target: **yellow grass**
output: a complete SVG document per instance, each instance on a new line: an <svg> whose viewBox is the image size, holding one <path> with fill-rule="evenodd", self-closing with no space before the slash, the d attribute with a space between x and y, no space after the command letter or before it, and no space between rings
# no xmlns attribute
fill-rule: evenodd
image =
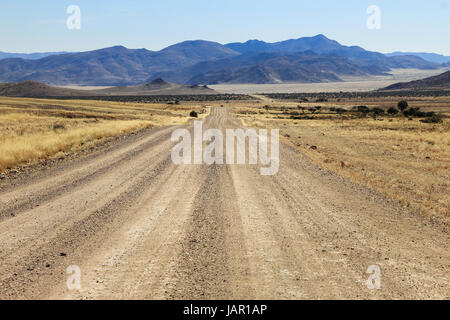
<svg viewBox="0 0 450 320"><path fill-rule="evenodd" d="M276 100L267 111L259 105L235 107L234 112L246 126L279 128L284 139L300 150L308 158L325 169L344 176L378 191L388 198L398 202L414 211L418 211L433 220L438 220L450 226L450 119L445 118L442 124L425 124L416 119L410 120L401 116L374 119L370 117L362 118L334 115L327 113L313 115L314 119L291 119L280 111L279 106L284 105L291 111L297 110L296 104L282 103ZM446 104L441 97L437 104L424 104L432 107L422 109L427 111L432 110L448 116L450 112L450 97L446 97ZM380 102L374 101L373 106L395 105L394 101L389 102L384 99ZM353 105L366 104L359 101L340 105L347 108ZM418 102L414 102L418 106L422 105Z"/></svg>
<svg viewBox="0 0 450 320"><path fill-rule="evenodd" d="M83 147L86 148L106 138L114 137L125 133L142 129L151 125L151 122L140 120L116 120L118 121L102 122L96 124L92 124L68 130L60 129L35 133L27 133L22 135L10 136L6 139L0 140L0 170L13 167L19 164L38 159L48 158L61 152L69 151L76 151Z"/></svg>
<svg viewBox="0 0 450 320"><path fill-rule="evenodd" d="M41 159L47 159L55 157L61 157L71 153L90 148L101 143L110 138L146 128L151 127L182 124L190 119L189 114L192 109L199 112L201 117L207 116L208 108L193 104L168 105L164 104L129 103L99 101L71 100L55 100L12 98L0 97L0 172L20 166L34 164Z"/></svg>

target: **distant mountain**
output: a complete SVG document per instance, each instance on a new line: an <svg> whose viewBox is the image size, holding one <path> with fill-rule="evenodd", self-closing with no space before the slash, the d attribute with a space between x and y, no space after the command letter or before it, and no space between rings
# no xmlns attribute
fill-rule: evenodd
<svg viewBox="0 0 450 320"><path fill-rule="evenodd" d="M450 71L445 72L445 73L435 76L419 80L411 81L412 82L397 83L389 86L381 90L430 90L435 89L450 90Z"/></svg>
<svg viewBox="0 0 450 320"><path fill-rule="evenodd" d="M205 83L246 83L307 82L338 81L342 75L385 75L393 68L408 68L435 69L443 66L415 56L396 56L388 57L380 53L368 51L356 46L345 46L322 35L271 43L255 40L224 45L214 42L198 40L179 43L156 52L143 49L128 49L122 46L118 46L85 52L54 55L35 60L12 58L0 60L0 82L16 82L28 80L38 81L46 84L102 86L135 86L156 78L160 77L172 82L188 84Z"/></svg>
<svg viewBox="0 0 450 320"><path fill-rule="evenodd" d="M243 83L254 83L258 84L265 83L292 82L311 82L340 81L339 75L347 75L360 76L369 74L366 70L352 63L346 58L317 54L311 51L299 53L266 53L250 52L231 58L209 62L203 62L181 70L158 74L170 81L192 84Z"/></svg>
<svg viewBox="0 0 450 320"><path fill-rule="evenodd" d="M331 40L321 34L313 37L304 37L297 39L292 39L284 41L272 43L267 43L263 41L255 40L250 40L244 43L231 43L224 45L227 47L239 53L256 52L299 52L311 50L317 53L329 53L336 50L342 49L342 46L337 41Z"/></svg>
<svg viewBox="0 0 450 320"><path fill-rule="evenodd" d="M411 55L406 55L402 56L397 56L389 57L387 62L390 67L393 68L407 68L428 69L437 69L443 67L440 65L432 62L426 61L423 59L419 57Z"/></svg>
<svg viewBox="0 0 450 320"><path fill-rule="evenodd" d="M450 63L450 56L446 56L439 54L434 53L414 52L392 52L394 53L390 53L384 54L389 57L403 55L410 55L419 57L427 61L440 64Z"/></svg>
<svg viewBox="0 0 450 320"><path fill-rule="evenodd" d="M204 41L187 41L157 52L150 51L145 49L128 49L122 46L118 46L92 51L57 55L35 60L28 60L16 58L0 60L0 82L15 82L29 80L39 81L47 84L68 85L72 84L93 86L98 85L106 86L129 85L136 85L145 81L157 72L172 70L185 67L202 61L220 59L237 55L237 53L217 43Z"/></svg>
<svg viewBox="0 0 450 320"><path fill-rule="evenodd" d="M257 40L251 40L244 43L232 43L224 45L233 50L241 53L254 52L300 52L310 50L320 54L332 55L349 58L356 64L366 68L369 72L378 73L387 72L392 68L405 68L434 69L440 66L434 63L429 62L417 57L405 56L388 57L380 53L368 51L358 46L345 46L334 40L329 39L325 36L321 34L313 37L305 37L297 39L292 39L284 41L272 43L268 43Z"/></svg>
<svg viewBox="0 0 450 320"><path fill-rule="evenodd" d="M18 58L34 60L36 59L40 59L48 56L62 54L69 53L64 51L62 52L50 52L30 53L12 53L4 52L0 51L0 61L1 59L12 58Z"/></svg>
<svg viewBox="0 0 450 320"><path fill-rule="evenodd" d="M49 84L68 85L72 84L95 85L124 85L131 82L138 83L143 81L149 76L146 70L152 68L152 52L144 49L138 50L131 50L121 46L108 48L92 51L52 56L37 60L11 59L0 60L0 81L19 82L17 81L32 80Z"/></svg>
<svg viewBox="0 0 450 320"><path fill-rule="evenodd" d="M154 55L154 59L158 59L166 65L166 67L173 68L177 68L181 66L191 65L203 61L211 61L235 56L240 54L232 50L221 44L214 42L199 40L194 41L186 41L168 47L160 51Z"/></svg>

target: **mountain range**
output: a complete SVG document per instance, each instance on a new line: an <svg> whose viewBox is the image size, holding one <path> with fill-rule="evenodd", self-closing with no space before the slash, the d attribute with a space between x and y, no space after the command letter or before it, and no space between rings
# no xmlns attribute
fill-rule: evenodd
<svg viewBox="0 0 450 320"><path fill-rule="evenodd" d="M158 51L152 51L145 49L128 49L122 46L118 46L85 52L52 55L38 59L11 58L0 60L0 82L16 82L28 80L38 81L46 84L61 85L112 86L135 86L160 77L168 81L189 85L225 83L263 83L340 81L342 76L385 75L393 68L437 69L443 65L428 61L413 55L401 55L389 56L376 52L369 51L357 46L345 46L322 35L312 36L272 43L256 40L250 40L244 43L232 43L224 45L215 42L199 40L182 42Z"/></svg>
<svg viewBox="0 0 450 320"><path fill-rule="evenodd" d="M434 53L416 52L395 52L391 53L384 54L391 57L394 56L410 55L419 57L427 61L436 63L441 64L443 64L450 63L450 56L446 56L439 54Z"/></svg>
<svg viewBox="0 0 450 320"><path fill-rule="evenodd" d="M36 59L40 59L48 56L62 54L69 53L64 51L60 52L46 52L26 53L14 53L4 52L0 51L0 61L1 59L14 58L18 58L29 59L33 60Z"/></svg>

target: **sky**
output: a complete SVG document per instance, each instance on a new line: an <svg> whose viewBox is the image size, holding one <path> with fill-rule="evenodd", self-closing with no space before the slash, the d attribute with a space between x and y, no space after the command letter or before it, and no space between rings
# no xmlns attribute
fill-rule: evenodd
<svg viewBox="0 0 450 320"><path fill-rule="evenodd" d="M383 52L403 51L432 52L450 55L450 0L339 0L256 0L141 0L118 1L114 0L0 0L0 51L11 52L86 51L117 45L122 45L129 48L146 48L150 50L158 50L181 41L202 39L221 43L244 42L250 39L256 39L272 42L321 34L346 45L358 45L368 50ZM80 28L68 29L67 20L74 21L72 12L68 14L67 10L72 4L80 8ZM374 5L380 9L379 20L373 12L367 13L367 8ZM374 21L379 23L379 29L375 28ZM372 23L368 29L367 20Z"/></svg>

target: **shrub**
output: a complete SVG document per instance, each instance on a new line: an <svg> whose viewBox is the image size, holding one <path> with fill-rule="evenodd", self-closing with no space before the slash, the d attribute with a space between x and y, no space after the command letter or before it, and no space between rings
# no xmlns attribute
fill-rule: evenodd
<svg viewBox="0 0 450 320"><path fill-rule="evenodd" d="M400 109L402 111L406 110L406 109L408 106L408 102L404 100L403 100L399 102L398 101L397 107L398 105L398 109Z"/></svg>
<svg viewBox="0 0 450 320"><path fill-rule="evenodd" d="M361 105L363 106L358 106L357 109L359 112L368 112L369 110L370 109L366 106Z"/></svg>
<svg viewBox="0 0 450 320"><path fill-rule="evenodd" d="M375 115L381 115L385 113L384 109L376 107L371 110Z"/></svg>
<svg viewBox="0 0 450 320"><path fill-rule="evenodd" d="M198 117L198 113L195 111L191 111L190 114L191 117L196 117L197 118Z"/></svg>
<svg viewBox="0 0 450 320"><path fill-rule="evenodd" d="M365 115L369 112L369 108L366 106L362 106L363 105L359 106L356 106L352 108L353 110L361 113Z"/></svg>
<svg viewBox="0 0 450 320"><path fill-rule="evenodd" d="M387 110L388 114L393 115L394 115L398 114L399 110L397 108L391 107Z"/></svg>
<svg viewBox="0 0 450 320"><path fill-rule="evenodd" d="M424 113L420 111L420 108L418 107L414 108L412 108L404 110L403 113L405 116L410 117L415 116L417 117L424 116Z"/></svg>
<svg viewBox="0 0 450 320"><path fill-rule="evenodd" d="M442 123L442 119L441 116L434 114L430 117L428 117L422 120L420 120L421 122L426 123Z"/></svg>
<svg viewBox="0 0 450 320"><path fill-rule="evenodd" d="M64 125L62 124L54 124L53 126L53 130L57 131L58 130L64 130L66 129Z"/></svg>

